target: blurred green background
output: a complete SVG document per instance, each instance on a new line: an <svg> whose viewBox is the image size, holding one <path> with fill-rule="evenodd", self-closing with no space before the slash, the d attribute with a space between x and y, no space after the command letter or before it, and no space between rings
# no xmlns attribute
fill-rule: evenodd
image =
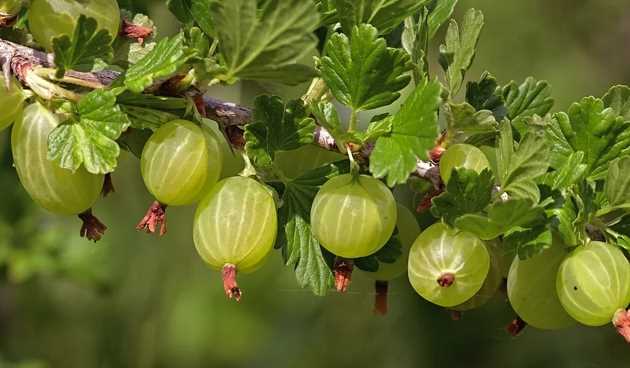
<svg viewBox="0 0 630 368"><path fill-rule="evenodd" d="M277 251L259 272L239 277L245 295L240 305L225 299L219 274L206 268L194 250L191 234L193 208L169 208L169 232L163 239L134 231L134 226L152 200L143 187L137 158L123 152L119 170L113 175L117 192L97 204L94 212L110 227L104 240L95 245L78 237L79 219L53 217L34 207L19 185L8 152L8 132L2 132L0 142L0 368L221 367L565 367L577 368L630 367L630 349L610 326L594 329L579 327L549 333L527 328L519 338L510 338L503 328L514 316L504 298L498 298L480 310L465 313L461 321L453 321L445 311L429 304L413 292L404 276L390 286L390 312L385 318L372 315L373 294L371 281L356 272L350 292L319 297L297 287L292 271L284 267ZM472 6L484 11L486 24L470 77L477 77L487 69L503 83L532 75L552 83L558 111L584 95L601 96L610 85L630 82L630 12L627 0L461 0L457 14ZM159 26L161 37L176 31L177 26L161 1L127 1L120 1L127 8L149 13ZM250 85L211 90L215 97L248 104L259 90Z"/></svg>

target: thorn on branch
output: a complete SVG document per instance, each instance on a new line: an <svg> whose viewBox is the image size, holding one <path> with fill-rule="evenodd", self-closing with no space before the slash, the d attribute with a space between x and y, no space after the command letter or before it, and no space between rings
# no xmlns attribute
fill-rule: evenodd
<svg viewBox="0 0 630 368"><path fill-rule="evenodd" d="M334 267L335 287L337 291L341 293L345 293L348 289L351 282L352 273L353 269L353 261L348 259L337 257L335 261Z"/></svg>
<svg viewBox="0 0 630 368"><path fill-rule="evenodd" d="M154 201L149 208L143 218L136 227L137 230L141 230L149 233L153 233L159 228L159 236L163 236L167 231L166 217L166 213L167 205L163 204L158 201Z"/></svg>
<svg viewBox="0 0 630 368"><path fill-rule="evenodd" d="M242 292L237 283L236 276L237 278L237 267L233 264L225 264L222 270L222 276L224 289L226 296L230 299L234 299L238 302L240 302Z"/></svg>
<svg viewBox="0 0 630 368"><path fill-rule="evenodd" d="M77 216L83 221L80 231L80 236L88 239L95 242L101 239L105 232L107 227L94 216L90 208Z"/></svg>

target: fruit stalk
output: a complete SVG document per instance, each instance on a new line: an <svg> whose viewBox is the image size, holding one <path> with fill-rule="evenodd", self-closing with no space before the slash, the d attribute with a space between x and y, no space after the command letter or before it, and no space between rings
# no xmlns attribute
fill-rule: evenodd
<svg viewBox="0 0 630 368"><path fill-rule="evenodd" d="M348 259L337 257L335 260L334 269L335 287L337 291L341 293L345 293L348 289L351 282L352 273L353 269L353 261Z"/></svg>
<svg viewBox="0 0 630 368"><path fill-rule="evenodd" d="M386 315L388 310L388 287L389 283L386 281L382 281L378 280L374 282L375 294L375 298L374 313L378 315Z"/></svg>
<svg viewBox="0 0 630 368"><path fill-rule="evenodd" d="M222 270L223 285L226 296L230 299L234 298L238 302L240 302L242 292L237 283L236 276L237 278L237 267L233 264L225 264Z"/></svg>
<svg viewBox="0 0 630 368"><path fill-rule="evenodd" d="M110 194L115 192L115 188L113 184L111 173L106 173L108 174L105 174L103 183L102 192L101 192L103 197L107 197Z"/></svg>

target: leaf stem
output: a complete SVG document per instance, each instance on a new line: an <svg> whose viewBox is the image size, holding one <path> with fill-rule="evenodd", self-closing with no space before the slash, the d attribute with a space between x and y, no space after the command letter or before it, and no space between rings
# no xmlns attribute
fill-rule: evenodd
<svg viewBox="0 0 630 368"><path fill-rule="evenodd" d="M358 125L358 114L356 110L354 109L352 109L349 122L348 128L347 132L352 132L356 130Z"/></svg>

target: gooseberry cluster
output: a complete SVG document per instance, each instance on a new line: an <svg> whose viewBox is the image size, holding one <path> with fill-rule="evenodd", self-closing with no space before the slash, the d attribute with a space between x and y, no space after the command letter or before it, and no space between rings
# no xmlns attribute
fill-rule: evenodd
<svg viewBox="0 0 630 368"><path fill-rule="evenodd" d="M90 211L99 197L113 190L111 177L121 147L139 156L143 183L155 199L136 229L165 235L167 207L196 205L191 239L204 263L221 272L226 295L239 301L242 295L235 276L258 270L276 245L296 272L299 283L323 294L333 283L339 292L348 290L354 266L375 281L375 313L386 313L388 282L406 274L413 289L429 302L458 314L482 306L506 288L507 298L518 317L508 328L516 335L526 324L542 329L558 329L578 323L596 327L612 322L630 343L630 264L628 260L630 188L623 171L630 168L630 88L616 85L603 99L585 98L564 113L549 114L552 104L546 83L533 80L501 87L489 73L466 85L466 102L454 102L472 58L484 17L476 10L467 11L461 30L453 19L440 51L445 83L429 78L426 62L429 40L452 13L446 1L418 2L392 14L387 4L374 5L373 16L364 20L362 10L325 1L277 1L235 0L235 6L224 2L175 0L166 2L186 28L177 36L145 46L153 31L148 20L139 25L123 18L115 0L32 0L27 8L20 1L0 1L1 25L32 36L42 52L0 38L0 53L5 72L0 77L0 130L11 127L11 146L15 169L24 189L39 206L58 215L78 215L83 222L80 234L96 242L107 229ZM301 98L285 103L280 97L260 96L253 111L203 95L207 86L247 80L291 84L312 81ZM390 105L400 97L405 100L399 111L373 117L366 129L361 129L361 112ZM296 62L317 51L316 29L324 29L315 68ZM388 47L383 36L402 29L401 48ZM113 48L135 51L119 66L112 61ZM224 20L241 17L247 29L234 29ZM350 110L348 122L342 123L342 104ZM413 84L413 90L401 97L403 88Z"/></svg>

